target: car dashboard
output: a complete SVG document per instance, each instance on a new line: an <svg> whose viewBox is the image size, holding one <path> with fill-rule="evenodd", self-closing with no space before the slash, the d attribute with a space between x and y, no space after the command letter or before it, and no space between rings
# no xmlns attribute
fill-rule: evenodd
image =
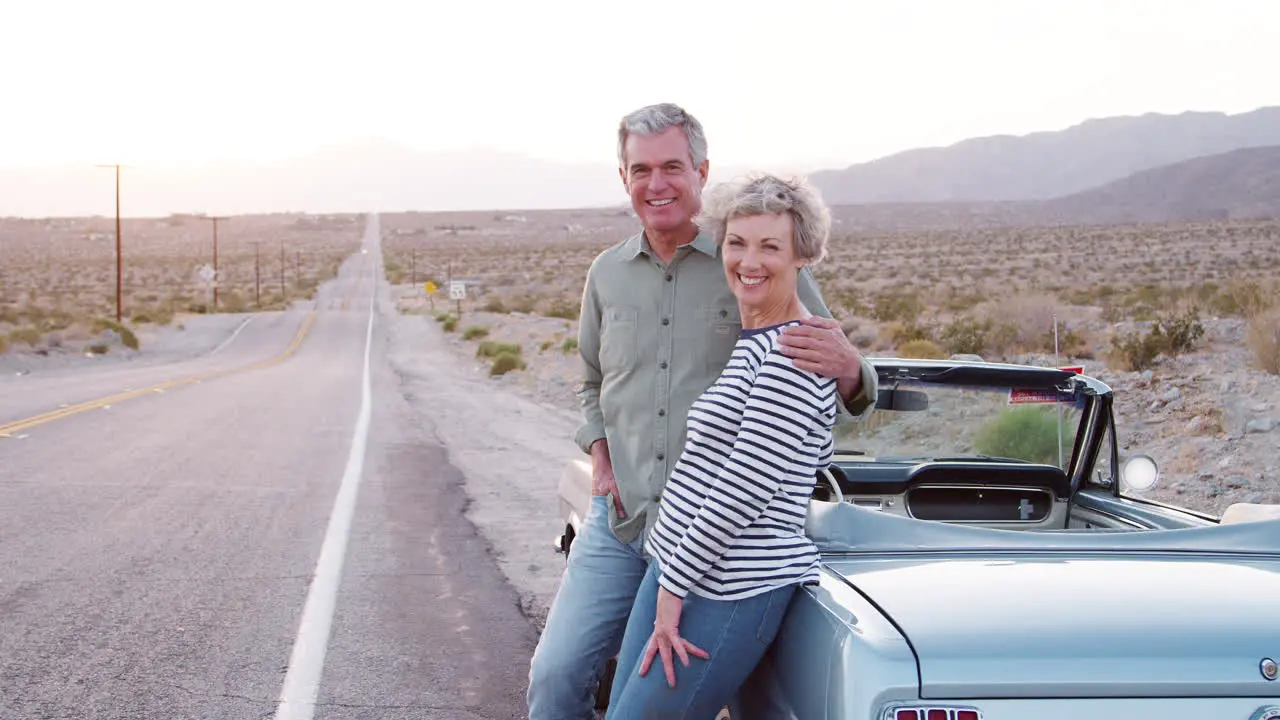
<svg viewBox="0 0 1280 720"><path fill-rule="evenodd" d="M859 507L922 520L1005 529L1060 529L1067 527L1070 480L1061 469L1052 465L977 459L901 460L839 454L818 476L813 496L816 501L847 502Z"/></svg>

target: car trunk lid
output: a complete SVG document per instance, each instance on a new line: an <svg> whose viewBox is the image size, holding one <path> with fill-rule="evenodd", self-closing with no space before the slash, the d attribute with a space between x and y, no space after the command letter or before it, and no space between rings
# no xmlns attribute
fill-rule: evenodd
<svg viewBox="0 0 1280 720"><path fill-rule="evenodd" d="M1275 598L1280 597L1280 563L1202 554L1181 557L1172 553L1091 555L1018 552L980 558L940 552L908 559L903 555L832 561L828 565L873 601L904 632L918 658L923 698L1122 696L1133 697L1269 697L1280 693L1280 682L1267 682L1260 668L1263 658L1280 659L1280 619Z"/></svg>

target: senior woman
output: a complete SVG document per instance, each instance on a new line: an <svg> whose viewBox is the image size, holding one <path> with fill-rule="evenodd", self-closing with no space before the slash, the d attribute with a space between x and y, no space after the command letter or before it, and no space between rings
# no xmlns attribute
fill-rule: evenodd
<svg viewBox="0 0 1280 720"><path fill-rule="evenodd" d="M818 552L804 533L804 524L816 472L830 461L837 408L836 380L798 369L778 348L781 329L810 315L796 293L800 268L822 260L829 231L831 215L809 183L762 174L713 189L705 200L699 223L720 245L725 275L740 307L743 328L727 365L716 382L694 402L688 414L686 446L664 490L658 521L646 540L646 552L653 558L630 615L618 659L608 718L622 720L645 717L711 719L730 701L773 640L797 585L817 580ZM661 658L662 672L649 672L656 656Z"/></svg>

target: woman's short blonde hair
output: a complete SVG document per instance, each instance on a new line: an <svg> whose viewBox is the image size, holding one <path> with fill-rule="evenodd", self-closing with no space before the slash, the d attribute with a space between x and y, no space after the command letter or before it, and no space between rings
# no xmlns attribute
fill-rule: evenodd
<svg viewBox="0 0 1280 720"><path fill-rule="evenodd" d="M753 173L744 178L717 185L704 196L702 210L697 219L698 227L712 235L718 247L724 240L728 221L734 218L759 215L787 213L792 218L794 251L797 256L815 264L825 257L831 222L830 211L815 188L803 177L783 178L765 173Z"/></svg>

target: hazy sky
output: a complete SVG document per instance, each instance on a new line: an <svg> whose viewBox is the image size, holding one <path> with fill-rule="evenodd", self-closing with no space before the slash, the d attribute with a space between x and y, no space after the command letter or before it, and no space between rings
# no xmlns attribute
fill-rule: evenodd
<svg viewBox="0 0 1280 720"><path fill-rule="evenodd" d="M1280 2L1213 0L906 1L806 0L641 3L604 0L542 0L531 2L364 0L356 2L224 0L218 2L9 0L0 22L0 165L10 167L121 162L151 166L269 161L377 136L425 150L483 147L566 161L612 162L614 124L627 109L664 99L684 104L707 125L713 162L730 165L842 166L917 146L946 144L977 135L1060 129L1089 117L1191 110L1243 111L1280 103Z"/></svg>

